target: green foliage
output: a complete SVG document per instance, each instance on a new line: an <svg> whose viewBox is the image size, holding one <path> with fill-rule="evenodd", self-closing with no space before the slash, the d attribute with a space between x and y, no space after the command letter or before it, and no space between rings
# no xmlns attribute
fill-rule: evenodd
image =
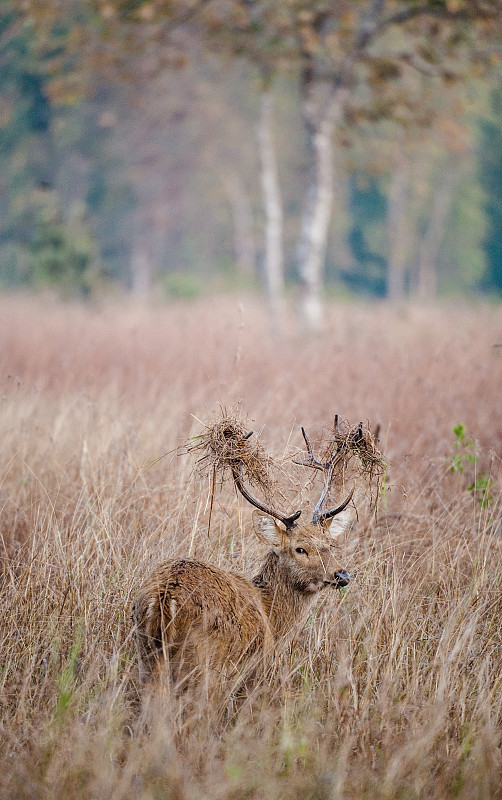
<svg viewBox="0 0 502 800"><path fill-rule="evenodd" d="M187 299L189 300L197 298L201 292L201 282L193 273L179 273L170 273L166 274L163 280L163 286L168 297L174 299Z"/></svg>
<svg viewBox="0 0 502 800"><path fill-rule="evenodd" d="M483 283L484 287L502 293L502 155L502 93L498 87L491 93L491 113L482 117L479 122L480 136L480 179L485 191L485 199L484 206L487 217L487 223L484 242L487 264L487 268Z"/></svg>
<svg viewBox="0 0 502 800"><path fill-rule="evenodd" d="M59 673L56 679L56 683L58 692L55 707L53 713L53 718L56 723L61 723L66 719L67 715L71 712L74 698L83 640L83 630L78 628L67 659L65 664Z"/></svg>
<svg viewBox="0 0 502 800"><path fill-rule="evenodd" d="M484 246L488 222L486 207L486 190L478 175L479 165L468 158L467 167L453 194L451 208L441 250L440 287L445 294L455 294L477 290L481 287L488 268L488 254Z"/></svg>
<svg viewBox="0 0 502 800"><path fill-rule="evenodd" d="M467 438L466 427L462 422L454 426L452 430L455 436L455 440L453 445L455 453L448 462L450 468L450 472L462 473L466 464L472 464L477 462L476 447L475 441L471 438Z"/></svg>
<svg viewBox="0 0 502 800"><path fill-rule="evenodd" d="M131 193L121 159L109 153L110 129L100 124L104 98L86 99L82 91L70 90L77 58L70 59L65 56L66 45L85 18L85 12L72 16L75 9L69 5L68 14L48 15L46 26L36 27L34 17L25 18L17 5L7 0L0 12L0 220L0 286L55 287L63 295L86 294L95 286L103 270L100 265L106 259L108 273L113 272L119 259L123 277L129 243L124 244L124 226L130 226Z"/></svg>
<svg viewBox="0 0 502 800"><path fill-rule="evenodd" d="M494 482L489 473L485 472L475 478L474 482L466 487L467 490L472 492L479 502L480 506L485 507L489 506L493 502L492 489L494 485Z"/></svg>
<svg viewBox="0 0 502 800"><path fill-rule="evenodd" d="M462 422L454 426L452 430L455 436L455 440L453 446L455 451L453 456L447 462L451 473L463 473L465 468L471 465L476 465L478 461L478 454L475 440L467 436L466 427ZM491 492L494 484L493 480L488 472L483 472L479 474L475 474L473 481L465 487L467 491L470 491L477 500L481 507L487 507L494 501Z"/></svg>
<svg viewBox="0 0 502 800"><path fill-rule="evenodd" d="M31 265L30 276L32 284L36 287L56 287L64 296L70 296L76 293L88 294L92 286L90 271L95 255L95 247L93 239L79 213L73 214L67 222L63 220L56 198L49 197L47 202L42 203L35 217L33 238L31 244Z"/></svg>
<svg viewBox="0 0 502 800"><path fill-rule="evenodd" d="M350 181L350 206L352 222L348 237L348 243L355 262L351 270L342 271L341 276L345 284L354 292L383 297L386 292L386 279L387 261L385 251L386 223L386 200L380 180L374 176L366 176L362 173L353 175Z"/></svg>
<svg viewBox="0 0 502 800"><path fill-rule="evenodd" d="M2 56L0 60L0 112L1 116L0 135L0 279L3 285L23 284L28 276L27 262L32 223L32 187L46 178L43 173L43 163L47 154L47 132L49 125L49 109L44 87L43 65L37 57L35 46L36 42L33 24L21 24L21 18L12 5L3 3L0 13L0 44Z"/></svg>

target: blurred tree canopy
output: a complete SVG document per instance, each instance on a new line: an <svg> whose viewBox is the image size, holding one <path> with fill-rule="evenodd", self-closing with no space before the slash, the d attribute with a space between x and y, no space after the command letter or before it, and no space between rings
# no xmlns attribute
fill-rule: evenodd
<svg viewBox="0 0 502 800"><path fill-rule="evenodd" d="M497 0L371 0L339 3L259 0L80 0L4 0L0 12L0 284L4 286L56 286L64 295L84 295L115 284L142 294L156 287L173 296L192 296L205 287L255 286L265 277L269 209L262 196L259 124L262 93L274 97L269 140L277 161L284 280L315 305L325 290L399 299L410 294L427 299L447 293L502 292L501 134L500 59L502 52L502 3Z"/></svg>

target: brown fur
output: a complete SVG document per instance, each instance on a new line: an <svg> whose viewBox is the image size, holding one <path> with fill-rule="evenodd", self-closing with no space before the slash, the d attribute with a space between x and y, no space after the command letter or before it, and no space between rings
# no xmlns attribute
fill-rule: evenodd
<svg viewBox="0 0 502 800"><path fill-rule="evenodd" d="M272 650L288 641L303 624L320 590L333 579L336 567L334 542L329 526L313 525L298 525L286 533L275 521L259 512L254 512L253 519L256 535L270 547L256 575L251 581L240 575L194 559L178 559L159 565L147 579L136 595L133 612L137 635L141 676L144 681L165 662L169 662L175 681L186 682L190 677L200 679L202 673L234 681L253 660L264 668ZM335 517L334 532L339 533L343 521ZM297 553L301 547L306 553ZM345 525L350 520L346 514Z"/></svg>

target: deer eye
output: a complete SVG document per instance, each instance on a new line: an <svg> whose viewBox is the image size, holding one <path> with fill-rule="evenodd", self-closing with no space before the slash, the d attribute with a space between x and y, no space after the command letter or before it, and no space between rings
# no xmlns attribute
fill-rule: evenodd
<svg viewBox="0 0 502 800"><path fill-rule="evenodd" d="M297 547L296 549L296 553L301 554L303 554L308 555L307 551L301 547Z"/></svg>

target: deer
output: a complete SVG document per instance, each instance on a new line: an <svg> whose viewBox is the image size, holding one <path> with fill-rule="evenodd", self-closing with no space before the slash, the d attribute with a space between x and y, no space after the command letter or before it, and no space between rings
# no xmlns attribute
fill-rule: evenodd
<svg viewBox="0 0 502 800"><path fill-rule="evenodd" d="M175 684L180 685L195 677L199 681L203 673L230 680L245 674L245 667L251 663L264 669L271 655L287 645L306 621L314 603L324 589L346 587L351 579L348 571L336 567L336 539L352 522L355 512L352 502L354 487L340 504L327 511L321 511L331 487L335 468L343 455L341 446L325 464L315 456L310 440L302 426L308 458L296 462L323 472L323 487L310 522L300 523L301 509L289 515L258 499L245 484L242 462L230 465L236 490L255 508L253 515L254 534L268 548L255 575L250 579L242 575L193 558L175 558L157 566L140 587L133 602L133 616L139 661L140 683L149 683L167 665Z"/></svg>

